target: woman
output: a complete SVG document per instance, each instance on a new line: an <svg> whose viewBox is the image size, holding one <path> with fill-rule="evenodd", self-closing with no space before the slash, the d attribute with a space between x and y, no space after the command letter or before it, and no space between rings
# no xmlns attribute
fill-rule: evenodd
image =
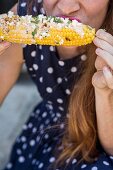
<svg viewBox="0 0 113 170"><path fill-rule="evenodd" d="M4 58L1 54L1 63L8 67L6 71L3 66L1 68L0 75L3 80L0 85L0 89L4 88L1 93L1 102L10 88L11 88L18 76L22 63L25 60L29 73L38 88L43 100L40 104L36 106L29 119L23 127L23 131L16 141L12 151L11 158L5 169L20 170L42 169L44 170L51 169L64 170L80 169L93 170L113 170L113 110L112 108L113 104L113 74L112 76L113 65L113 1L105 0L92 0L88 1L82 0L54 0L32 1L20 0L18 6L18 11L19 15L31 14L35 15L45 11L45 15L60 16L72 16L78 19L82 22L96 28L97 32L93 44L82 47L64 47L60 46L55 48L51 46L37 46L33 45L24 47L24 60L23 60L22 55L14 56L13 54L8 56L4 53ZM8 77L9 81L5 82L3 78L4 75ZM5 48L1 42L1 53ZM14 47L10 47L9 50L13 50ZM100 28L106 29L106 31L101 29ZM10 74L13 76L9 78Z"/></svg>

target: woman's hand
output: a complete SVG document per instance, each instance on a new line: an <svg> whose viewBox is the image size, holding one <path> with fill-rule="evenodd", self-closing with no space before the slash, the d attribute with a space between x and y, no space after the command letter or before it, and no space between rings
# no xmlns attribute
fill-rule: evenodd
<svg viewBox="0 0 113 170"><path fill-rule="evenodd" d="M107 91L105 90L112 90L113 92L113 77L112 73L113 67L113 36L105 31L101 29L97 31L96 36L96 37L93 42L97 47L96 51L97 57L96 61L95 62L95 66L97 70L97 72L93 75L92 82L92 83L95 88L95 89Z"/></svg>
<svg viewBox="0 0 113 170"><path fill-rule="evenodd" d="M5 51L11 44L12 43L6 42L0 42L0 55L5 52Z"/></svg>
<svg viewBox="0 0 113 170"><path fill-rule="evenodd" d="M93 75L92 82L95 92L95 106L96 112L97 124L98 136L101 144L106 153L110 154L108 155L113 155L113 76L112 72L113 68L113 36L103 30L98 30L96 34L96 38L94 39L94 43L97 47L96 51L97 57L95 62L95 66L97 70L97 72Z"/></svg>

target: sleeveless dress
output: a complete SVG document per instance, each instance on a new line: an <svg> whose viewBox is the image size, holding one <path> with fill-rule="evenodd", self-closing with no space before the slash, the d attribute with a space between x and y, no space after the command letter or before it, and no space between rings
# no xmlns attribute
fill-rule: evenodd
<svg viewBox="0 0 113 170"><path fill-rule="evenodd" d="M64 123L65 119L68 115L67 110L68 103L72 88L79 78L83 69L84 61L88 58L84 55L78 56L74 58L70 59L64 61L59 58L56 48L52 46L31 45L31 46L28 45L23 47L24 56L27 68L30 75L32 79L36 85L39 92L42 98L41 103L36 106L30 116L27 122L23 125L22 132L17 138L14 145L12 149L10 160L4 169L7 170L53 170L51 164L55 163L56 157L56 153L55 155L54 150L59 154L63 148L60 144L63 134L65 127ZM64 166L55 168L55 170L101 170L113 170L113 157L109 155L102 151L99 157L95 162L91 163L82 162L77 165L78 159L74 157L68 166L69 158L64 162ZM41 0L37 0L37 4L32 5L32 14L35 15L44 12ZM18 7L18 15L25 15L27 6L27 0L20 0ZM56 128L55 125L59 125L59 128Z"/></svg>

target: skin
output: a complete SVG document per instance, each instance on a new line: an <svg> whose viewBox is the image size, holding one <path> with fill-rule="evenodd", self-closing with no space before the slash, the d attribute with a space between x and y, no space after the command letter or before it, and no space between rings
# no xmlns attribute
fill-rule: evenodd
<svg viewBox="0 0 113 170"><path fill-rule="evenodd" d="M113 68L113 36L103 30L99 29L101 26L105 18L107 12L109 1L110 0L70 0L72 1L66 0L43 0L44 4L43 5L47 15L58 16L58 15L71 16L78 18L82 23L87 24L97 29L96 37L93 41L97 48L96 51L97 57L95 62L96 72L93 76L92 79L92 83L94 87L95 93L96 112L97 120L98 135L100 140L101 144L106 152L111 155L113 155L113 76L111 72L112 72ZM85 51L85 47L65 47L59 46L61 47L57 47L58 52L61 59L65 59L75 57L79 54Z"/></svg>
<svg viewBox="0 0 113 170"><path fill-rule="evenodd" d="M43 0L44 4L43 5L46 11L46 14L54 16L58 15L73 16L77 18L82 22L96 28L97 32L94 40L94 44L95 44L97 48L96 50L97 58L95 62L96 72L92 78L92 83L94 87L95 92L96 114L97 117L98 135L101 143L105 151L111 155L113 155L113 76L111 72L113 69L113 36L103 30L98 30L102 24L106 15L107 10L108 6L109 0L69 0ZM9 44L2 42L0 45L0 83L0 89L3 89L0 92L0 101L2 101L4 97L12 86L16 80L18 76L23 62L23 58L18 56L10 55L11 51L16 50L17 55L17 47L10 47L10 49L6 54L2 54L9 46ZM61 46L57 48L59 56L63 59L71 58L85 51L85 47L80 48L78 47L63 47ZM6 67L2 67L3 64Z"/></svg>

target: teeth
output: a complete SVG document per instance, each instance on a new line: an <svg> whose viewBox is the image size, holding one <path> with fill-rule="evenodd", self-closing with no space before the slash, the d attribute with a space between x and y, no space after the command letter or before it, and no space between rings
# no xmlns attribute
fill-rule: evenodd
<svg viewBox="0 0 113 170"><path fill-rule="evenodd" d="M85 45L92 42L95 36L95 29L94 29L89 26L85 25L81 23L76 20L69 20L69 18L55 17L50 16L48 17L41 14L36 17L32 17L31 15L28 15L20 17L18 15L14 15L11 11L8 14L0 18L0 39L3 39L11 42L18 43L31 44L50 45L65 45L70 46L74 45L78 46Z"/></svg>

